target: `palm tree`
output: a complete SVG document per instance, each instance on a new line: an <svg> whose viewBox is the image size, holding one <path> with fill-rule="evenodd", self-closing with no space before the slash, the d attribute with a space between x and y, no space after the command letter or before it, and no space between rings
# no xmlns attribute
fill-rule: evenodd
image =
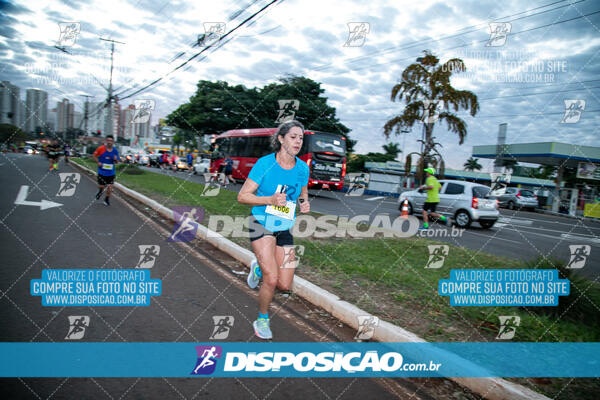
<svg viewBox="0 0 600 400"><path fill-rule="evenodd" d="M396 159L399 153L403 152L402 151L399 147L399 143L395 143L393 142L382 146L384 150L386 155L391 155Z"/></svg>
<svg viewBox="0 0 600 400"><path fill-rule="evenodd" d="M477 97L473 92L465 90L458 90L451 86L450 77L455 73L464 72L466 68L464 62L457 58L450 59L446 63L439 65L439 59L429 51L424 51L424 56L417 59L417 62L410 65L402 72L402 81L392 87L391 94L391 100L404 100L406 104L403 113L386 122L384 126L384 135L388 138L394 132L397 136L404 129L411 128L417 122L422 122L424 126L424 139L420 140L422 147L422 151L412 153L407 156L405 168L409 175L412 154L418 155L417 178L422 181L423 169L429 164L433 165L435 160L440 170L440 175L443 176L444 166L444 160L437 147L442 145L434 141L433 130L436 121L442 121L446 122L448 130L457 134L459 138L459 144L463 143L467 133L467 124L454 113L462 109L468 110L473 117L478 112L479 108Z"/></svg>
<svg viewBox="0 0 600 400"><path fill-rule="evenodd" d="M469 157L471 158L467 159L463 166L464 167L466 171L470 171L481 170L482 166L478 163L478 159L477 158Z"/></svg>
<svg viewBox="0 0 600 400"><path fill-rule="evenodd" d="M518 163L516 159L501 159L497 164L500 166L504 167L507 170L511 170L511 172L513 172L515 167L519 164Z"/></svg>

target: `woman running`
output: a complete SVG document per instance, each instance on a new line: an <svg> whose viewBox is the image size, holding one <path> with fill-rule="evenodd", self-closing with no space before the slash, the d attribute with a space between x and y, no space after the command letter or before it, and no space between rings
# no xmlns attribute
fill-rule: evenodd
<svg viewBox="0 0 600 400"><path fill-rule="evenodd" d="M300 212L307 214L310 210L307 187L309 176L309 169L306 163L296 157L302 146L304 131L303 125L297 121L289 121L280 125L271 138L271 144L275 152L258 159L238 195L238 202L253 206L249 227L252 247L257 259L252 262L247 281L250 288L256 288L262 276L263 282L259 291L259 317L253 324L256 336L263 339L272 339L268 310L276 287L282 290L290 290L295 272L295 257L291 230L295 221L296 200L298 201Z"/></svg>

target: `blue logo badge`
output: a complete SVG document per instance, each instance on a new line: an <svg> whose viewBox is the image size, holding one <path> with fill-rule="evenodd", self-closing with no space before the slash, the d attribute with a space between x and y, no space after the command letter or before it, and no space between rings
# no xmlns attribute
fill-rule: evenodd
<svg viewBox="0 0 600 400"><path fill-rule="evenodd" d="M184 207L174 207L172 210L176 223L171 234L167 240L167 241L180 242L189 242L195 238L198 228L198 224L202 222L204 215L204 209L201 207L194 207L186 206Z"/></svg>
<svg viewBox="0 0 600 400"><path fill-rule="evenodd" d="M192 375L208 375L212 374L215 370L217 365L217 359L221 358L222 352L222 347L217 345L213 346L199 345L201 346L196 346L196 349L198 356L197 362L195 367L191 374Z"/></svg>

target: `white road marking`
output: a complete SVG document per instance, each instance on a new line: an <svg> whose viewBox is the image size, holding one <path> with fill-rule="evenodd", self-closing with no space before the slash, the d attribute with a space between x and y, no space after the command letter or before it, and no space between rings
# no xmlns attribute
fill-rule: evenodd
<svg viewBox="0 0 600 400"><path fill-rule="evenodd" d="M540 236L556 240L556 241L567 240L573 240L573 239L565 237L561 237L564 235L568 235L569 234L553 235L545 234L533 231L522 231L516 228L512 227L505 227L502 229L507 230L513 230L517 232L519 232L523 235L527 234L531 234ZM551 230L540 228L530 228L533 229L538 229L540 230L553 231ZM497 236L494 240L499 239ZM522 240L521 242L517 242L523 244ZM593 244L597 243L592 241Z"/></svg>
<svg viewBox="0 0 600 400"><path fill-rule="evenodd" d="M515 218L513 217L501 217L497 220L502 223L521 225L531 225L533 224L533 220Z"/></svg>
<svg viewBox="0 0 600 400"><path fill-rule="evenodd" d="M586 236L575 235L566 233L567 234L560 234L561 238L572 240L583 241L589 241L595 243L600 243L600 238L597 238Z"/></svg>
<svg viewBox="0 0 600 400"><path fill-rule="evenodd" d="M513 243L521 243L523 242L508 239L496 236L491 240L495 241L498 240L505 241ZM490 237L490 235L483 234L476 232L468 230L465 230L465 233L472 234L478 236L484 237L489 239ZM497 224L493 225L495 226L499 225Z"/></svg>
<svg viewBox="0 0 600 400"><path fill-rule="evenodd" d="M37 206L40 207L40 210L44 210L55 207L62 206L63 204L45 200L43 198L40 202L28 201L26 199L28 195L29 186L25 185L21 186L14 204L19 205Z"/></svg>
<svg viewBox="0 0 600 400"><path fill-rule="evenodd" d="M373 201L383 199L385 198L382 196L378 196L380 197L375 197L367 199L364 200L366 201Z"/></svg>

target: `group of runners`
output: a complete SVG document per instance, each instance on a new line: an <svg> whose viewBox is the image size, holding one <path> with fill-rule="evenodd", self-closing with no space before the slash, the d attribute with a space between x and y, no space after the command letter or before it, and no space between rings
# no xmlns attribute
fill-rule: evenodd
<svg viewBox="0 0 600 400"><path fill-rule="evenodd" d="M57 138L53 138L43 149L44 153L45 152L49 162L49 172L58 171L58 163L61 156L64 156L66 164L68 163L71 150L69 143L61 146Z"/></svg>
<svg viewBox="0 0 600 400"><path fill-rule="evenodd" d="M253 326L256 335L262 339L272 339L269 310L276 288L285 292L291 289L294 277L296 256L294 252L294 239L291 232L295 222L296 212L307 213L311 210L308 194L309 166L297 156L302 146L304 135L304 127L300 122L293 120L281 124L271 138L272 153L258 159L252 168L237 197L239 203L252 206L249 227L251 245L256 258L252 261L246 283L253 289L257 288L262 280L258 294L258 314ZM104 204L109 206L115 175L115 166L119 160L118 150L114 146L114 138L109 134L105 144L97 148L93 155L98 167L97 180L98 184L97 201L105 193ZM426 180L420 188L427 191L427 197L423 210L423 230L429 227L428 215L447 223L447 218L435 212L441 186L435 177L435 169L425 168ZM225 163L224 173L231 177L233 161ZM55 144L48 153L49 159L56 160L49 155L57 151ZM188 165L194 159L188 156ZM56 167L51 160L51 168Z"/></svg>

